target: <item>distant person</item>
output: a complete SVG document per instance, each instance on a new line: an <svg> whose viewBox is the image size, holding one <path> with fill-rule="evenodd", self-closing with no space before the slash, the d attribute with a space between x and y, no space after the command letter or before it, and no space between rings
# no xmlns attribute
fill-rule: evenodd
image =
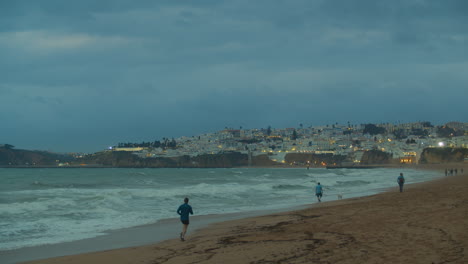
<svg viewBox="0 0 468 264"><path fill-rule="evenodd" d="M323 194L323 190L321 185L319 181L316 187L316 195L319 203L320 201L321 203L321 198Z"/></svg>
<svg viewBox="0 0 468 264"><path fill-rule="evenodd" d="M183 228L181 234L180 232L180 237L181 241L185 241L185 234L186 234L189 223L189 214L193 214L193 212L192 207L188 204L189 200L190 199L186 198L184 200L184 204L180 205L177 211L177 212L180 216L180 219L183 225Z"/></svg>
<svg viewBox="0 0 468 264"><path fill-rule="evenodd" d="M400 192L403 192L403 186L405 182L405 180L403 176L403 173L400 173L400 175L397 179L397 182L399 185Z"/></svg>
<svg viewBox="0 0 468 264"><path fill-rule="evenodd" d="M449 175L448 174L448 170L446 168L445 170L445 176Z"/></svg>
<svg viewBox="0 0 468 264"><path fill-rule="evenodd" d="M457 170L457 169L454 170L455 174L456 176L458 171Z"/></svg>
<svg viewBox="0 0 468 264"><path fill-rule="evenodd" d="M463 174L463 168L461 168L461 174Z"/></svg>

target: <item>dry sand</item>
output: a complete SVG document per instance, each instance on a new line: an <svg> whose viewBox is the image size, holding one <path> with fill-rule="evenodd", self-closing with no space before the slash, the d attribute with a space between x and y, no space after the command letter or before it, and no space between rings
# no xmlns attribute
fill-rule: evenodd
<svg viewBox="0 0 468 264"><path fill-rule="evenodd" d="M465 175L445 177L435 181L405 186L405 191L399 194L397 186L388 192L367 197L344 200L319 204L303 210L219 223L189 235L186 242L175 239L147 246L114 250L48 259L28 263L59 263L76 264L111 263L115 264L126 263L253 263L391 263L468 263L468 178L465 165ZM442 171L441 167L433 166L428 168Z"/></svg>

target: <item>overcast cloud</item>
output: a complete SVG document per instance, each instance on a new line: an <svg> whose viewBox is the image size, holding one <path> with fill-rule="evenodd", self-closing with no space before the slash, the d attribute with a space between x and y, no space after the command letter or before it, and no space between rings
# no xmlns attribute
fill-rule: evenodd
<svg viewBox="0 0 468 264"><path fill-rule="evenodd" d="M214 132L226 127L260 128L270 126L275 128L344 123L367 123L429 121L436 124L452 121L467 122L468 70L468 1L405 0L399 1L352 0L218 1L99 1L91 0L69 1L56 0L26 1L0 1L0 143L8 143L20 148L50 150L60 152L72 151L93 152L121 142L137 142Z"/></svg>

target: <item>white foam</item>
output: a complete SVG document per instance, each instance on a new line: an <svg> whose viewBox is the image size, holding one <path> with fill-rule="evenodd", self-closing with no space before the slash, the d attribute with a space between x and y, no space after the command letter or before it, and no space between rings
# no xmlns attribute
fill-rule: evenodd
<svg viewBox="0 0 468 264"><path fill-rule="evenodd" d="M260 209L279 209L314 202L314 188L317 181L321 182L325 191L325 199L336 199L338 192L346 198L370 193L374 190L396 185L395 171L382 169L364 170L337 170L311 169L305 173L305 169L291 170L266 169L204 170L147 170L143 173L137 173L133 170L105 170L94 171L94 175L87 175L87 170L71 170L75 176L69 178L65 175L29 181L29 185L24 186L20 190L0 191L0 201L10 201L0 203L0 250L51 243L57 243L98 236L109 230L129 227L155 222L162 219L179 217L175 212L184 197L189 196L196 215L250 211ZM408 183L425 180L431 173L415 171L404 172ZM108 175L109 171L116 175Z"/></svg>

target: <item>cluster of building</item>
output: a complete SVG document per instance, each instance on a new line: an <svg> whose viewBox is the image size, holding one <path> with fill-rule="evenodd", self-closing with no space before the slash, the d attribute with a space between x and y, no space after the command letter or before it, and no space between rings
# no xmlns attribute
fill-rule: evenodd
<svg viewBox="0 0 468 264"><path fill-rule="evenodd" d="M451 135L447 137L439 137L438 132L439 127L432 126L429 122L415 122L417 123L393 124L377 124L376 127L385 129L383 133L375 134L364 133L367 125L342 125L338 124L305 128L301 126L296 128L272 129L225 129L218 132L189 137L183 137L175 139L177 147L168 149L156 148L114 148L115 151L131 151L142 157L174 157L186 155L193 156L205 154L217 154L229 152L239 152L255 156L267 154L273 161L284 162L286 153L302 153L344 155L355 163L359 163L364 152L370 150L379 150L391 154L402 163L416 163L419 159L421 152L426 148L447 147L468 148L468 123L452 122L444 125L458 131L457 135Z"/></svg>

